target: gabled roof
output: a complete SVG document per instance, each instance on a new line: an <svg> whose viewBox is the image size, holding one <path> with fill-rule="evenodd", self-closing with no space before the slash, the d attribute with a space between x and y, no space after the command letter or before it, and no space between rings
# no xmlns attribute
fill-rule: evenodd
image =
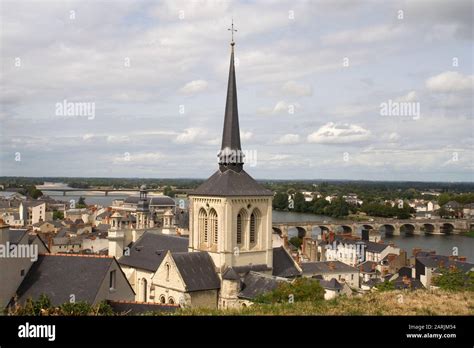
<svg viewBox="0 0 474 348"><path fill-rule="evenodd" d="M265 188L255 180L242 169L239 173L233 170L227 170L223 172L218 170L208 179L188 195L215 196L273 196L273 192Z"/></svg>
<svg viewBox="0 0 474 348"><path fill-rule="evenodd" d="M59 305L70 301L70 295L74 293L76 302L85 301L89 303L93 303L97 295L98 291L106 276L113 262L115 262L113 258L105 257L101 257L67 256L59 254L54 255L48 254L39 256L37 262L33 263L25 278L21 284L17 292L19 298L19 302L23 302L30 297L37 300L41 294L46 294L50 299L53 305Z"/></svg>
<svg viewBox="0 0 474 348"><path fill-rule="evenodd" d="M279 284L286 281L285 279L267 275L251 271L246 274L243 281L242 289L237 297L250 300L254 300L258 296L271 291L275 290Z"/></svg>
<svg viewBox="0 0 474 348"><path fill-rule="evenodd" d="M146 232L130 247L130 255L124 255L117 261L122 265L138 268L154 272L156 271L164 258L168 250L174 252L186 252L188 249L189 240L186 238L175 236L150 233L151 232Z"/></svg>
<svg viewBox="0 0 474 348"><path fill-rule="evenodd" d="M236 273L232 267L228 267L224 272L222 275L222 279L229 280L240 280L240 276Z"/></svg>
<svg viewBox="0 0 474 348"><path fill-rule="evenodd" d="M333 290L341 290L343 287L344 286L340 283L334 278L330 279L332 280L326 281L328 280L319 279L317 280L324 289Z"/></svg>
<svg viewBox="0 0 474 348"><path fill-rule="evenodd" d="M273 268L272 273L274 276L285 277L294 277L300 275L301 273L291 256L290 256L282 246L277 248L273 248Z"/></svg>
<svg viewBox="0 0 474 348"><path fill-rule="evenodd" d="M300 265L303 271L303 274L320 274L343 273L359 273L358 269L350 266L340 261L324 261L320 262L305 262Z"/></svg>
<svg viewBox="0 0 474 348"><path fill-rule="evenodd" d="M186 290L189 292L216 289L220 289L220 280L217 274L215 266L210 255L206 252L172 252L171 255L185 284Z"/></svg>

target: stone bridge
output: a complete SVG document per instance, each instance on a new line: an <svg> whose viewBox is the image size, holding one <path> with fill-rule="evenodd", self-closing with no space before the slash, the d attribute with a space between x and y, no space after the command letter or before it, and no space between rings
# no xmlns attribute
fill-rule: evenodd
<svg viewBox="0 0 474 348"><path fill-rule="evenodd" d="M362 222L339 220L330 221L288 222L273 222L273 230L283 236L294 237L297 232L298 237L310 237L319 234L323 231L333 231L337 233L350 233L354 235L358 234L363 229L379 231L381 234L396 235L406 234L410 235L433 234L455 234L468 231L474 228L474 221L465 219L409 219L405 220L389 219L378 219L373 221L366 221ZM292 231L291 236L289 236L289 229L297 229Z"/></svg>

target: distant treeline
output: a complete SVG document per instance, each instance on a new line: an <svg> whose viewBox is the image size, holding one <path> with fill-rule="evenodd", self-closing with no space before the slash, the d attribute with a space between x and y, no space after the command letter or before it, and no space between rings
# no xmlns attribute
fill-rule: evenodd
<svg viewBox="0 0 474 348"><path fill-rule="evenodd" d="M383 200L410 199L420 198L438 200L439 197L444 203L446 198L456 200L461 200L460 203L467 203L472 200L463 195L467 193L474 193L474 183L398 182L368 181L316 180L259 180L263 185L275 192L290 192L302 191L319 192L322 196L333 195L341 196L354 193L365 202L371 202ZM205 180L201 179L182 179L162 178L158 179L144 178L92 178L70 177L40 177L36 178L24 177L0 177L0 184L6 187L23 187L42 184L46 182L57 182L65 183L74 188L109 187L118 189L137 188L144 184L150 189L162 189L168 186L174 189L194 189ZM423 194L429 191L444 194L440 196ZM463 193L462 198L456 196Z"/></svg>

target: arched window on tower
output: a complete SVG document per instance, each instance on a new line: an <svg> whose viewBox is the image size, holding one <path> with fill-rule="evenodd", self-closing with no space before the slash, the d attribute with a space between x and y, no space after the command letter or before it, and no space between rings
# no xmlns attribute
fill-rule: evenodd
<svg viewBox="0 0 474 348"><path fill-rule="evenodd" d="M242 244L242 215L239 213L237 216L237 235L236 243L238 244Z"/></svg>
<svg viewBox="0 0 474 348"><path fill-rule="evenodd" d="M198 230L200 242L200 244L207 244L208 240L208 227L207 216L206 211L202 208L201 208L198 215Z"/></svg>
<svg viewBox="0 0 474 348"><path fill-rule="evenodd" d="M258 239L258 234L260 222L260 213L258 209L254 209L250 217L250 227L249 240L250 244L253 244L257 243Z"/></svg>
<svg viewBox="0 0 474 348"><path fill-rule="evenodd" d="M218 241L218 219L216 211L214 209L211 209L210 213L209 211L209 226L211 233L212 243L217 245Z"/></svg>
<svg viewBox="0 0 474 348"><path fill-rule="evenodd" d="M238 213L237 217L237 221L236 240L236 245L240 245L244 244L244 238L246 231L247 217L248 216L245 210L243 209Z"/></svg>

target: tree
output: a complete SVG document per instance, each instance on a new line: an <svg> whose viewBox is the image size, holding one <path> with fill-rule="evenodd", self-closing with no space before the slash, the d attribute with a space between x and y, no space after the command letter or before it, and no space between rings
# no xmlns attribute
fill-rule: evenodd
<svg viewBox="0 0 474 348"><path fill-rule="evenodd" d="M277 210L283 210L288 209L289 204L288 199L288 195L284 192L277 192L273 200L273 208Z"/></svg>
<svg viewBox="0 0 474 348"><path fill-rule="evenodd" d="M60 220L64 219L64 213L62 211L54 210L53 213L53 220Z"/></svg>
<svg viewBox="0 0 474 348"><path fill-rule="evenodd" d="M163 189L163 194L170 197L174 197L175 195L175 193L172 188L173 187L167 186Z"/></svg>
<svg viewBox="0 0 474 348"><path fill-rule="evenodd" d="M307 210L307 203L306 203L304 195L300 192L297 192L294 196L294 209L292 209L296 212L306 212Z"/></svg>
<svg viewBox="0 0 474 348"><path fill-rule="evenodd" d="M290 243L294 246L299 249L301 247L302 243L302 239L296 236L294 237L293 237L289 240L289 244Z"/></svg>
<svg viewBox="0 0 474 348"><path fill-rule="evenodd" d="M319 215L323 215L325 213L324 210L329 204L329 202L323 198L319 198L321 199L313 199L313 201L311 203L311 211L315 214Z"/></svg>
<svg viewBox="0 0 474 348"><path fill-rule="evenodd" d="M335 218L338 218L346 216L349 214L349 206L347 202L341 197L337 197L339 198L333 200L324 210L325 214Z"/></svg>
<svg viewBox="0 0 474 348"><path fill-rule="evenodd" d="M81 208L85 208L87 205L86 206L85 198L81 196L79 199L77 205L76 203L76 208L81 209Z"/></svg>

